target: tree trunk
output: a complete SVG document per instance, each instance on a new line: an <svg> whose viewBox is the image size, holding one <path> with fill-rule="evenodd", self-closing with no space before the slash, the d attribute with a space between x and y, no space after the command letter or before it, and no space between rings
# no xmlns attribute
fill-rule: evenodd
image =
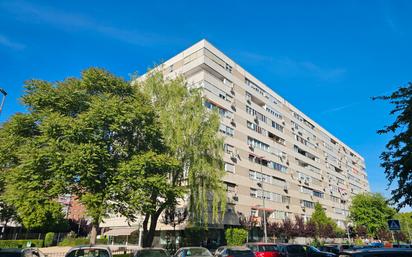
<svg viewBox="0 0 412 257"><path fill-rule="evenodd" d="M94 222L92 222L92 226L90 236L90 243L91 245L95 245L96 244L97 232L98 227L98 223Z"/></svg>
<svg viewBox="0 0 412 257"><path fill-rule="evenodd" d="M151 247L154 239L157 223L159 217L163 209L159 209L156 213L150 216L150 224L149 229L147 232L143 241L143 247Z"/></svg>
<svg viewBox="0 0 412 257"><path fill-rule="evenodd" d="M0 239L3 239L5 232L7 226L8 220L6 220L2 228L0 235Z"/></svg>

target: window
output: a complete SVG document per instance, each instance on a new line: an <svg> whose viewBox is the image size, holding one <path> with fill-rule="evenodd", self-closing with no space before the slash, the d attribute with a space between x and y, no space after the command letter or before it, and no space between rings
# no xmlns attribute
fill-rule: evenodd
<svg viewBox="0 0 412 257"><path fill-rule="evenodd" d="M224 144L224 152L230 154L234 153L235 148L234 147L233 145L228 144Z"/></svg>
<svg viewBox="0 0 412 257"><path fill-rule="evenodd" d="M228 135L229 136L233 136L234 134L234 129L230 127L223 124L221 124L219 130L221 132L224 134Z"/></svg>
<svg viewBox="0 0 412 257"><path fill-rule="evenodd" d="M282 202L288 204L290 204L290 197L288 196L282 196Z"/></svg>
<svg viewBox="0 0 412 257"><path fill-rule="evenodd" d="M237 190L236 189L237 185L232 183L226 182L225 183L226 187L226 191L229 193L236 193Z"/></svg>
<svg viewBox="0 0 412 257"><path fill-rule="evenodd" d="M247 121L247 127L252 130L257 132L258 133L263 135L265 136L269 133L266 130L256 124L253 123L249 121Z"/></svg>
<svg viewBox="0 0 412 257"><path fill-rule="evenodd" d="M274 211L271 215L271 218L281 220L285 220L286 218L286 213L283 211L279 211L278 210Z"/></svg>
<svg viewBox="0 0 412 257"><path fill-rule="evenodd" d="M267 122L267 117L259 112L252 108L247 105L246 106L246 112L251 115L256 117L259 121L260 120L265 123Z"/></svg>
<svg viewBox="0 0 412 257"><path fill-rule="evenodd" d="M313 196L320 198L324 198L324 193L319 191L313 191Z"/></svg>
<svg viewBox="0 0 412 257"><path fill-rule="evenodd" d="M224 168L226 172L234 173L235 171L235 166L232 164L225 162Z"/></svg>
<svg viewBox="0 0 412 257"><path fill-rule="evenodd" d="M276 129L281 132L283 132L283 126L273 121L272 122L272 127Z"/></svg>
<svg viewBox="0 0 412 257"><path fill-rule="evenodd" d="M218 106L211 102L207 101L206 100L204 104L205 106L205 107L211 110L217 110L220 116L222 117L231 118L233 117L233 113Z"/></svg>
<svg viewBox="0 0 412 257"><path fill-rule="evenodd" d="M258 197L257 192L257 190L253 188L250 188L250 196L254 198L257 198Z"/></svg>
<svg viewBox="0 0 412 257"><path fill-rule="evenodd" d="M312 195L313 194L313 190L309 188L301 186L300 189L300 190L302 193Z"/></svg>
<svg viewBox="0 0 412 257"><path fill-rule="evenodd" d="M269 145L262 142L256 139L249 137L248 137L247 141L248 145L254 147L254 148L258 148L267 152L270 152Z"/></svg>
<svg viewBox="0 0 412 257"><path fill-rule="evenodd" d="M314 202L309 201L305 200L302 200L301 203L302 207L310 208L314 208L314 204L315 206Z"/></svg>
<svg viewBox="0 0 412 257"><path fill-rule="evenodd" d="M330 195L332 196L330 196L331 201L338 203L340 202L340 198L339 198L335 196Z"/></svg>
<svg viewBox="0 0 412 257"><path fill-rule="evenodd" d="M277 118L281 119L283 118L282 114L277 111L273 109L268 107L267 105L266 107L266 111L270 113Z"/></svg>
<svg viewBox="0 0 412 257"><path fill-rule="evenodd" d="M230 65L226 63L226 65L225 69L230 73L232 73L232 66L230 66Z"/></svg>

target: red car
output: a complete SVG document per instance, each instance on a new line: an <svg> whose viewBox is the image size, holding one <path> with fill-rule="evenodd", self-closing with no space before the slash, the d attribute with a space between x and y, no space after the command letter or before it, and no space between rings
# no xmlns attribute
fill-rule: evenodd
<svg viewBox="0 0 412 257"><path fill-rule="evenodd" d="M249 243L245 245L254 252L256 257L279 257L280 255L276 244L268 243Z"/></svg>

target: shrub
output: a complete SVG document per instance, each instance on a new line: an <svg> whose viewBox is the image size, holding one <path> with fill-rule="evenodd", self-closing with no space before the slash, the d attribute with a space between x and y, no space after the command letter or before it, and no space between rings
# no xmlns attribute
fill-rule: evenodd
<svg viewBox="0 0 412 257"><path fill-rule="evenodd" d="M29 239L25 240L0 240L0 248L22 248L26 247L28 242L31 242L31 246L34 247L43 247L43 240L38 240L34 239L32 240Z"/></svg>
<svg viewBox="0 0 412 257"><path fill-rule="evenodd" d="M62 246L70 246L85 245L89 244L90 240L89 238L84 237L74 238L70 237L66 237L57 245ZM107 238L96 239L96 244L107 244Z"/></svg>
<svg viewBox="0 0 412 257"><path fill-rule="evenodd" d="M44 246L48 247L52 245L54 240L55 233L53 232L48 232L45 236L44 242Z"/></svg>
<svg viewBox="0 0 412 257"><path fill-rule="evenodd" d="M227 244L227 245L232 246L240 246L244 244L248 236L248 231L244 229L238 228L227 228L225 232L225 236Z"/></svg>

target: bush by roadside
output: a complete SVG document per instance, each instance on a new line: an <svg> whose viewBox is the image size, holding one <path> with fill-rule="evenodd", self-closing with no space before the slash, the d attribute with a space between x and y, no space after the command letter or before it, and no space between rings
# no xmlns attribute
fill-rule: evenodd
<svg viewBox="0 0 412 257"><path fill-rule="evenodd" d="M85 245L89 244L90 240L91 239L83 237L77 238L67 237L61 241L58 245L59 246L70 246ZM106 238L96 239L96 244L107 244L107 240Z"/></svg>
<svg viewBox="0 0 412 257"><path fill-rule="evenodd" d="M55 233L53 232L48 232L45 236L44 242L44 246L47 247L52 246L54 239Z"/></svg>
<svg viewBox="0 0 412 257"><path fill-rule="evenodd" d="M0 248L23 248L28 246L28 242L31 242L31 247L43 247L43 240L39 240L35 239L31 240L29 239L27 240L0 240Z"/></svg>

